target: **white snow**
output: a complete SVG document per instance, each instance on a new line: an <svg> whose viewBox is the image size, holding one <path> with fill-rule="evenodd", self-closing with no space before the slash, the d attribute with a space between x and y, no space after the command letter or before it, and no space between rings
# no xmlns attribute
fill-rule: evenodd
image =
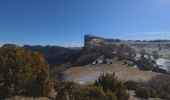
<svg viewBox="0 0 170 100"><path fill-rule="evenodd" d="M170 67L170 60L162 58L160 58L156 60L156 64L162 66L161 68L166 70L169 71Z"/></svg>
<svg viewBox="0 0 170 100"><path fill-rule="evenodd" d="M141 54L136 54L135 60L136 59L137 60L141 59Z"/></svg>
<svg viewBox="0 0 170 100"><path fill-rule="evenodd" d="M145 55L144 54L144 58L153 60L155 58L153 56ZM135 59L137 60L141 59L142 54L136 54Z"/></svg>

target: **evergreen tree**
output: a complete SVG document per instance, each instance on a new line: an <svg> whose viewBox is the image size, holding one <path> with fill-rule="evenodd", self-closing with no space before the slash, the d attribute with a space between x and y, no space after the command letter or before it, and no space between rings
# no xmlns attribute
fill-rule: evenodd
<svg viewBox="0 0 170 100"><path fill-rule="evenodd" d="M47 96L51 88L50 86L49 88L49 80L48 65L40 54L36 52L31 52L27 51L20 47L15 45L5 45L0 48L0 96L1 98L8 97L16 95L22 95L41 96Z"/></svg>

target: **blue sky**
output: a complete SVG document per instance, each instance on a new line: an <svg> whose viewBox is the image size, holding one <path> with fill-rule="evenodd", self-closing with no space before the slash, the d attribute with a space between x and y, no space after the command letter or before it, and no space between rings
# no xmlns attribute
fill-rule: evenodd
<svg viewBox="0 0 170 100"><path fill-rule="evenodd" d="M21 45L26 44L56 45L69 46L79 45L83 44L83 36L86 34L91 34L103 37L110 38L131 39L135 40L136 39L170 39L170 0L0 0L0 44L9 43L13 43Z"/></svg>

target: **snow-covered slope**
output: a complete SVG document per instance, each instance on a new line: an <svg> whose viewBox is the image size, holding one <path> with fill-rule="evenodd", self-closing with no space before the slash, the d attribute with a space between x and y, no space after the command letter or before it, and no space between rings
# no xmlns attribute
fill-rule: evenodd
<svg viewBox="0 0 170 100"><path fill-rule="evenodd" d="M169 71L170 71L170 60L162 58L160 58L156 60L156 64L160 66L161 66L161 68L166 70Z"/></svg>

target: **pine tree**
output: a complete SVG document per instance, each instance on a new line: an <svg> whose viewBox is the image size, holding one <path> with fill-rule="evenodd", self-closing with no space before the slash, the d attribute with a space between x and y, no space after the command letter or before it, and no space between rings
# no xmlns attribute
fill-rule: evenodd
<svg viewBox="0 0 170 100"><path fill-rule="evenodd" d="M15 95L22 95L41 96L47 96L50 91L51 87L49 86L50 82L49 80L48 65L45 61L43 57L39 53L35 52L26 51L26 50L18 46L14 45L6 45L0 48L0 96L1 98L5 97L9 97Z"/></svg>

